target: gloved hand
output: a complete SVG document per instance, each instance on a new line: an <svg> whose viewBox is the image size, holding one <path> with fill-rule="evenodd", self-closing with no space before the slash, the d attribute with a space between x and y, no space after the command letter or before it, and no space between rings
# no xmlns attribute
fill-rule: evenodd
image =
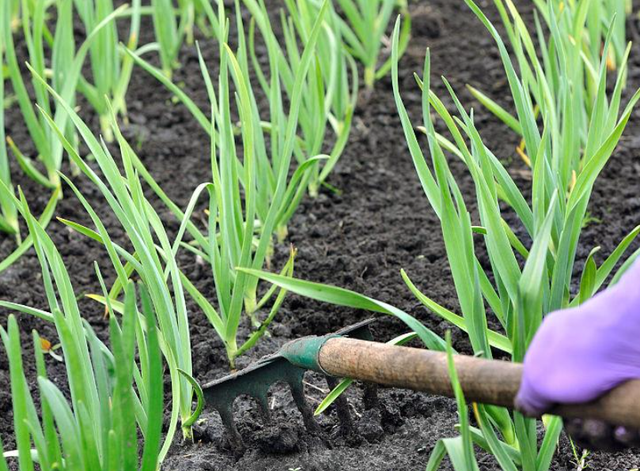
<svg viewBox="0 0 640 471"><path fill-rule="evenodd" d="M555 312L547 316L535 336L525 357L523 379L516 401L516 407L527 415L539 416L559 403L583 403L593 400L627 380L640 379L640 261L634 264L613 287L600 293L579 307ZM638 441L638 432L592 420L566 422L566 427L576 440L591 448L611 450L636 445Z"/></svg>

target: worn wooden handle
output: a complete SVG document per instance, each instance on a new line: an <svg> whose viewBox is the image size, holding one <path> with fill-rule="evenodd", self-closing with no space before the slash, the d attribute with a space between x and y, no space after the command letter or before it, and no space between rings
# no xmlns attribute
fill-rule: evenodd
<svg viewBox="0 0 640 471"><path fill-rule="evenodd" d="M327 340L319 351L318 361L323 370L330 375L355 379L394 387L405 388L450 397L454 396L448 371L446 353L338 337ZM455 355L454 362L465 398L469 401L514 408L514 401L520 385L522 374L522 365L503 361L481 359L469 356ZM560 405L549 412L568 418L587 418L603 420L615 424L640 428L640 380L633 380L619 386L591 403L570 405Z"/></svg>

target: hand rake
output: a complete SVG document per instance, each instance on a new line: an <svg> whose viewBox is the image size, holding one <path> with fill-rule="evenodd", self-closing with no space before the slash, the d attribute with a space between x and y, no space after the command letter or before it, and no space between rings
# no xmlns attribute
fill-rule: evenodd
<svg viewBox="0 0 640 471"><path fill-rule="evenodd" d="M203 386L207 405L217 410L229 435L230 442L237 451L245 448L232 416L233 401L240 395L248 395L257 399L265 421L269 418L267 396L269 388L277 382L287 383L308 430L319 433L320 428L304 398L303 379L305 371L309 370L326 374L330 388L337 384L336 378L351 378L365 382L364 406L370 408L377 403L376 384L387 386L422 391L441 396L454 397L448 370L446 353L373 342L369 326L369 320L328 335L303 337L285 344L277 353L262 359L241 371ZM513 409L522 374L522 364L455 355L454 362L465 397L468 401L501 406ZM567 418L599 419L614 424L640 428L640 380L632 380L621 385L591 403L557 406L551 413ZM346 400L340 398L336 403L341 421L349 426L350 418Z"/></svg>

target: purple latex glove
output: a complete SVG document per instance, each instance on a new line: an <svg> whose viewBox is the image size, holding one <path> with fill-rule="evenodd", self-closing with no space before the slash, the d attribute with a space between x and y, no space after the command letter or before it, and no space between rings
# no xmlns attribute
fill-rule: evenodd
<svg viewBox="0 0 640 471"><path fill-rule="evenodd" d="M640 378L640 260L630 268L615 286L600 293L579 307L555 312L546 317L525 356L523 379L516 401L517 408L528 415L539 416L558 403L584 403L592 400L627 380ZM613 427L594 421L575 421L567 424L569 429L573 429L577 439L585 438L593 444L594 440L588 438L593 435L618 437L620 444L634 444L638 434L620 427ZM596 442L595 447L610 448Z"/></svg>

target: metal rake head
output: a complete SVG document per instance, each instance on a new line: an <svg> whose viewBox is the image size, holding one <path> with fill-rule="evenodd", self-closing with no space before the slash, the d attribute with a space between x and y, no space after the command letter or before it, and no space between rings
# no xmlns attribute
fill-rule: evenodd
<svg viewBox="0 0 640 471"><path fill-rule="evenodd" d="M265 357L241 371L204 385L203 389L207 405L217 410L227 431L230 444L235 450L240 451L244 449L244 444L233 418L233 404L236 398L243 395L255 398L259 405L261 415L264 421L268 422L270 418L268 403L268 390L276 383L285 383L289 385L293 398L302 415L305 426L311 433L321 433L320 427L314 418L312 410L305 398L303 380L306 370L289 362L285 356L279 352L272 355ZM339 330L335 335L349 337L361 340L374 340L369 327L373 319L369 319ZM343 427L351 427L351 419L346 400L340 396L335 403ZM366 385L365 394L365 407L373 406L377 401L377 394L375 385ZM333 388L337 383L337 379L327 376L328 387Z"/></svg>

